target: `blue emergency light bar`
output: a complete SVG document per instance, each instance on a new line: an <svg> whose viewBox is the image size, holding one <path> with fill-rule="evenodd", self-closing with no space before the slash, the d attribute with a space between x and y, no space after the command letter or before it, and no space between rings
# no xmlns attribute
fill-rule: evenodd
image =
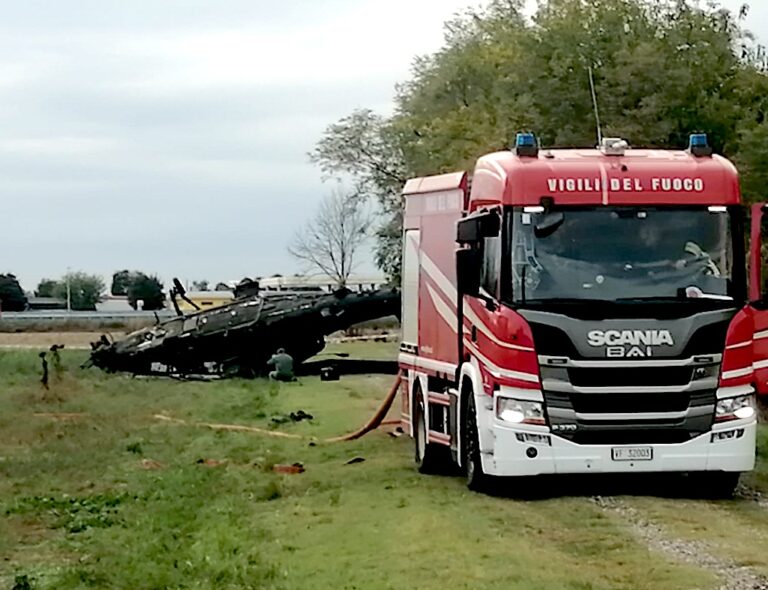
<svg viewBox="0 0 768 590"><path fill-rule="evenodd" d="M708 143L708 138L707 134L691 134L689 140L689 152L695 156L702 157L711 156L713 152L713 148Z"/></svg>
<svg viewBox="0 0 768 590"><path fill-rule="evenodd" d="M534 157L538 156L538 143L534 134L530 133L516 133L515 144L514 150L517 155L523 157Z"/></svg>

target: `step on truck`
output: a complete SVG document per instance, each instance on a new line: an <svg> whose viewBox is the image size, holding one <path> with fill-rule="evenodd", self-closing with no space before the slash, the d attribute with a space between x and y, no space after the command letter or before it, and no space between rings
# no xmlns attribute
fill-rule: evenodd
<svg viewBox="0 0 768 590"><path fill-rule="evenodd" d="M597 149L540 149L533 134L518 134L513 149L480 157L472 175L457 173L408 180L404 188L401 370L402 427L414 438L416 462L423 473L461 467L470 488L484 490L496 477L555 474L683 472L700 479L714 494L732 494L741 473L754 469L758 397L768 394L768 299L761 276L761 245L768 219L763 204L742 208L737 170L727 159L713 154L705 135L693 135L686 151L630 149L624 140L606 138ZM751 234L749 252L745 246L747 225Z"/></svg>

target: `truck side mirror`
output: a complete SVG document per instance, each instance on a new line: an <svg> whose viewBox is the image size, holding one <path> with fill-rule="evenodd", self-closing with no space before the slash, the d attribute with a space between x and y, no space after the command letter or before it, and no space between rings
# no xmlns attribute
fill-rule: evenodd
<svg viewBox="0 0 768 590"><path fill-rule="evenodd" d="M479 295L481 278L481 259L482 249L469 248L456 250L457 289L460 295L468 295L477 297Z"/></svg>
<svg viewBox="0 0 768 590"><path fill-rule="evenodd" d="M494 210L475 215L470 216L461 220L457 224L457 242L461 244L478 244L485 238L498 237L501 227L501 219L498 211Z"/></svg>

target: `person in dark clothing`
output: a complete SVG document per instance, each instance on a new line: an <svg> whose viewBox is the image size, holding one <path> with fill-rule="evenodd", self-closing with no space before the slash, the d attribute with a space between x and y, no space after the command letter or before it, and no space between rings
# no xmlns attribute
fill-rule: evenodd
<svg viewBox="0 0 768 590"><path fill-rule="evenodd" d="M49 376L48 363L46 357L46 353L42 351L39 355L42 362L42 372L41 383L44 388L47 389L49 388Z"/></svg>
<svg viewBox="0 0 768 590"><path fill-rule="evenodd" d="M293 369L294 362L292 357L286 353L285 349L281 348L268 360L267 364L274 367L274 370L270 371L269 375L270 379L281 381L294 381L296 380Z"/></svg>

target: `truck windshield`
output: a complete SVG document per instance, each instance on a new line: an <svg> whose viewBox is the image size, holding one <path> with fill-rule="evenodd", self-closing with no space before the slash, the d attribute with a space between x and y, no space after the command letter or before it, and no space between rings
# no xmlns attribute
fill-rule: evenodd
<svg viewBox="0 0 768 590"><path fill-rule="evenodd" d="M508 260L511 265L512 293L507 295L515 303L575 300L626 301L707 299L730 302L738 295L733 291L734 241L731 234L731 214L724 208L707 207L687 208L652 207L644 208L595 207L591 208L565 208L545 213L532 208L507 209L505 222L506 232L511 238Z"/></svg>

